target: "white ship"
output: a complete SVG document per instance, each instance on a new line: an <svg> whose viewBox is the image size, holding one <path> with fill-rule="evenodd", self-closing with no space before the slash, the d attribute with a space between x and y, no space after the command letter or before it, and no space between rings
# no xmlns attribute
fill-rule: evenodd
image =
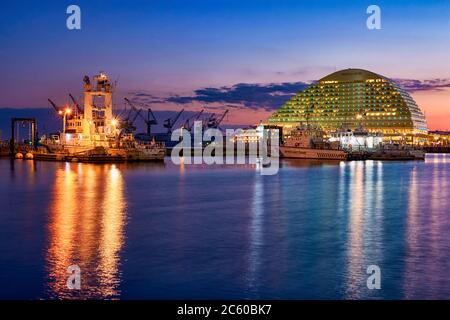
<svg viewBox="0 0 450 320"><path fill-rule="evenodd" d="M374 133L366 131L364 128L360 127L355 130L339 130L331 133L329 141L334 142L339 142L341 148L345 150L350 152L355 151L372 151L381 147L383 142L383 133Z"/></svg>
<svg viewBox="0 0 450 320"><path fill-rule="evenodd" d="M281 157L286 158L311 159L326 160L347 160L347 153L341 149L338 143L331 143L325 140L323 131L314 129L299 128L291 132L291 134L280 147L280 151Z"/></svg>

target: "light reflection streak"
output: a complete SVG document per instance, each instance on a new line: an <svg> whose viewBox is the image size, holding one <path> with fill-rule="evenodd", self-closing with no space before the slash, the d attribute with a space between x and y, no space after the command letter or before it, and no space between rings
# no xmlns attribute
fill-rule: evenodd
<svg viewBox="0 0 450 320"><path fill-rule="evenodd" d="M366 177L364 185L365 205L364 241L364 247L366 248L364 251L365 263L363 267L363 271L364 273L369 265L376 265L381 267L383 256L382 251L383 231L382 227L383 213L383 194L384 190L383 181L383 169L382 162L366 161Z"/></svg>
<svg viewBox="0 0 450 320"><path fill-rule="evenodd" d="M349 198L350 208L349 233L350 233L348 247L347 293L347 297L353 299L357 299L362 285L361 278L363 266L363 233L364 211L364 162L353 162L349 164L350 174L350 183L352 183L353 187L350 192L350 200Z"/></svg>
<svg viewBox="0 0 450 320"><path fill-rule="evenodd" d="M103 290L102 294L108 296L116 296L119 283L119 271L118 267L119 263L119 256L120 250L124 242L124 238L122 230L124 222L123 215L125 208L125 203L123 195L123 182L120 171L113 165L107 174L105 190L105 196L103 202L103 212L101 226L102 230L99 245L100 260L99 269L99 277Z"/></svg>
<svg viewBox="0 0 450 320"><path fill-rule="evenodd" d="M416 265L413 257L420 254L421 248L419 236L421 227L420 226L419 218L418 199L419 195L418 192L419 190L417 182L417 172L415 167L411 172L410 177L408 201L407 231L406 233L407 253L408 258L406 259L404 283L405 298L410 299L414 296L417 283L411 276L421 268Z"/></svg>
<svg viewBox="0 0 450 320"><path fill-rule="evenodd" d="M445 155L427 155L427 165L432 166L431 176L427 175L425 181L423 171L414 168L411 174L411 178L408 205L407 228L407 246L404 282L403 286L404 298L409 299L436 299L448 295L448 281L441 276L447 272L449 267L447 234L450 226L448 215L448 197L443 190L448 190L448 183L446 177L448 170L445 165Z"/></svg>
<svg viewBox="0 0 450 320"><path fill-rule="evenodd" d="M124 242L124 232L126 201L124 195L124 189L123 178L119 169L114 166L102 166L73 164L67 163L64 168L57 171L53 193L53 202L51 208L49 227L49 245L46 259L49 278L47 293L50 298L115 298L119 296L120 274L120 252ZM69 275L66 269L71 265L78 265L81 269L81 291L67 289L66 282Z"/></svg>
<svg viewBox="0 0 450 320"><path fill-rule="evenodd" d="M66 164L65 169L57 169L55 182L54 193L55 200L51 209L52 215L50 225L50 246L48 250L48 260L51 264L49 271L49 278L51 279L50 290L55 293L61 292L61 298L66 297L66 291L67 267L75 263L72 257L73 248L75 241L76 205L75 197L76 185L76 174L70 170L69 164Z"/></svg>
<svg viewBox="0 0 450 320"><path fill-rule="evenodd" d="M263 243L263 238L262 234L263 230L263 221L264 209L263 205L264 199L264 193L263 176L256 172L254 187L252 209L252 214L250 228L250 241L249 256L248 285L250 293L257 298L258 292L258 283L261 260L261 250Z"/></svg>

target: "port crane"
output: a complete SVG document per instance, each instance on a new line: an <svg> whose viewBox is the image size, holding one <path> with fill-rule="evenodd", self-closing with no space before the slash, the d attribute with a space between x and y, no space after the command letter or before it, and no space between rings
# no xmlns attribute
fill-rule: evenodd
<svg viewBox="0 0 450 320"><path fill-rule="evenodd" d="M67 105L68 106L59 106L59 107L50 99L48 99L48 101L56 112L60 115L69 116L72 112L72 108Z"/></svg>
<svg viewBox="0 0 450 320"><path fill-rule="evenodd" d="M153 125L157 125L158 123L158 122L154 114L153 113L151 108L148 108L147 113L147 119L145 119L141 114L141 117L145 123L146 124L147 134L147 135L151 135L151 126Z"/></svg>
<svg viewBox="0 0 450 320"><path fill-rule="evenodd" d="M226 110L218 119L214 113L208 120L207 123L207 127L209 128L218 129L220 124L221 124L227 114L228 114L229 110Z"/></svg>
<svg viewBox="0 0 450 320"><path fill-rule="evenodd" d="M60 108L50 99L48 99L48 101L58 114L61 114L62 112L62 108Z"/></svg>
<svg viewBox="0 0 450 320"><path fill-rule="evenodd" d="M134 105L128 98L124 98L125 101L135 110L145 123L146 125L146 131L147 135L151 135L151 126L153 125L157 125L158 123L157 119L156 118L151 109L152 108L148 108L147 113L147 118L144 117L138 110Z"/></svg>
<svg viewBox="0 0 450 320"><path fill-rule="evenodd" d="M184 112L184 109L183 109L179 112L173 117L165 120L163 126L168 129L168 132L166 133L170 134L172 133L172 129L182 113Z"/></svg>
<svg viewBox="0 0 450 320"><path fill-rule="evenodd" d="M121 129L122 129L127 133L131 133L136 130L136 126L135 128L134 123L136 121L137 117L141 115L142 109L137 109L127 98L123 98L131 107L126 118L122 121L121 125ZM133 117L132 116L132 112L135 111L135 113Z"/></svg>
<svg viewBox="0 0 450 320"><path fill-rule="evenodd" d="M73 102L79 114L82 114L83 112L82 108L80 106L77 101L70 92L69 95L69 96Z"/></svg>
<svg viewBox="0 0 450 320"><path fill-rule="evenodd" d="M189 131L191 131L193 126L195 123L195 121L199 120L200 116L203 114L204 110L203 108L201 111L196 114L192 117L187 119L186 120L183 126L183 128ZM193 120L192 122L190 121Z"/></svg>

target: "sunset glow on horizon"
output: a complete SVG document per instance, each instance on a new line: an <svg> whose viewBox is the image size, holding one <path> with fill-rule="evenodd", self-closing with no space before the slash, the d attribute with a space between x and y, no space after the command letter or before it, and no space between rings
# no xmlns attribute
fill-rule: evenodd
<svg viewBox="0 0 450 320"><path fill-rule="evenodd" d="M76 96L81 94L81 80L84 75L104 71L119 84L116 93L117 97L144 98L156 110L185 110L198 111L205 107L212 113L230 109L230 113L223 124L251 125L265 119L300 88L337 70L352 68L366 69L403 83L426 115L430 130L450 130L450 67L448 63L450 20L450 6L444 1L379 1L382 15L382 30L370 30L366 28L367 2L363 1L260 1L252 0L144 1L129 5L120 1L84 1L76 1L82 12L82 30L68 30L65 25L67 3L48 1L11 2L4 5L0 17L1 38L0 65L2 70L0 108L45 108L49 97L63 103L67 102L69 92ZM279 92L266 89L273 84L282 84L285 91Z"/></svg>

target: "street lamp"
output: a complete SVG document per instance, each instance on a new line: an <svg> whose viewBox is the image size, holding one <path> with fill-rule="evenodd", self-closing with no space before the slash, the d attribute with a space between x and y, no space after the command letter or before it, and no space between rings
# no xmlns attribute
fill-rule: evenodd
<svg viewBox="0 0 450 320"><path fill-rule="evenodd" d="M72 111L71 110L70 108L66 108L64 112L64 114L63 111L59 111L59 114L62 114L63 113L63 131L65 134L66 126L66 119L67 115L70 115Z"/></svg>

